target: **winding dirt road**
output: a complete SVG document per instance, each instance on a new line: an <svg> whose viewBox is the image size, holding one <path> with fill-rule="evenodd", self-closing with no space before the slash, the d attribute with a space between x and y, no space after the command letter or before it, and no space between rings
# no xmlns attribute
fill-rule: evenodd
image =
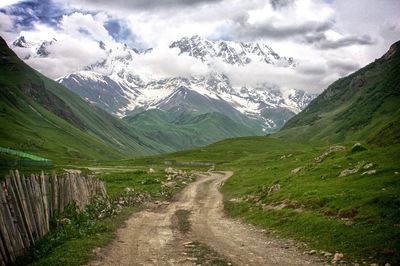
<svg viewBox="0 0 400 266"><path fill-rule="evenodd" d="M178 197L176 201L164 207L151 210L142 211L133 215L126 223L126 227L119 229L116 239L107 247L97 252L98 260L92 262L88 265L198 265L195 258L191 258L185 250L185 245L192 241L198 241L208 246L234 265L321 265L318 257L306 255L296 248L293 242L277 239L266 234L261 230L236 220L225 217L223 210L223 198L219 190L224 181L231 176L233 172L213 172L209 173L197 173L198 179L186 187ZM191 212L190 217L191 229L189 233L183 234L178 230L175 212L179 210L187 210Z"/></svg>

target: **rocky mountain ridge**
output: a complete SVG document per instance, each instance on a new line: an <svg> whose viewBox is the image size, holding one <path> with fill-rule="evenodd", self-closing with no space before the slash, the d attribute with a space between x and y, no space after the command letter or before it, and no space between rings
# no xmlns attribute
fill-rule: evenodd
<svg viewBox="0 0 400 266"><path fill-rule="evenodd" d="M252 87L248 86L242 87L233 86L227 76L217 71L212 71L205 76L197 77L171 77L163 78L146 76L135 71L135 58L148 53L152 53L152 49L141 51L129 47L125 44L109 45L101 40L98 45L104 52L104 56L96 62L56 80L87 100L96 104L111 113L121 117L131 114L162 107L176 92L180 87L200 94L209 99L215 104L229 105L247 117L258 121L264 132L276 131L291 117L302 110L315 96L296 89L283 91L271 84L265 83ZM179 54L187 54L209 65L211 60L219 60L223 63L240 66L248 64L254 60L279 67L296 67L295 59L282 57L266 44L228 41L211 41L197 36L185 37L172 43L169 49L179 49ZM45 57L50 55L49 48L58 40L44 41L36 44L28 41L22 36L12 44L19 49L29 49L31 54L24 59L28 61L30 57ZM169 111L164 107L163 111Z"/></svg>

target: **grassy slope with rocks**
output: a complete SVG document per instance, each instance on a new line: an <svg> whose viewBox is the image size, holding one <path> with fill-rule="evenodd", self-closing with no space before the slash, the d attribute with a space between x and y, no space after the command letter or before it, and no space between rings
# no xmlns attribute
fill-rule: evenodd
<svg viewBox="0 0 400 266"><path fill-rule="evenodd" d="M346 150L332 153L319 164L314 159L324 153L330 146L305 144L298 142L284 141L268 137L252 137L227 140L202 148L149 158L121 161L120 164L149 165L162 164L165 159L172 159L180 161L201 161L206 160L218 162L217 170L232 170L236 173L222 187L225 199L225 209L232 217L239 217L274 232L303 241L308 244L310 249L322 250L330 253L343 252L346 260L375 262L396 264L400 262L400 197L400 148L398 144L384 148L369 144L366 151L352 152L353 142L342 143ZM366 169L361 169L356 173L346 176L339 176L343 170L352 169L361 164L367 168L371 162L373 167ZM268 193L275 184L279 184L277 191ZM376 170L373 174L362 174L370 170ZM298 174L291 171L300 167Z"/></svg>
<svg viewBox="0 0 400 266"><path fill-rule="evenodd" d="M363 68L348 76L340 79L332 84L320 95L309 104L302 112L290 119L276 136L286 139L293 139L297 140L335 142L350 140L368 140L375 143L400 143L400 134L397 126L400 116L400 42L394 43L386 54Z"/></svg>

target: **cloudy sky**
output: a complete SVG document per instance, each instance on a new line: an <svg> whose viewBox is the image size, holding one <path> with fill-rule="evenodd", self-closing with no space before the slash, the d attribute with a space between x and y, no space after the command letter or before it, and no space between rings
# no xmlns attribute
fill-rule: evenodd
<svg viewBox="0 0 400 266"><path fill-rule="evenodd" d="M110 44L123 43L139 49L156 48L149 59L141 59L142 67L147 67L161 75L189 75L204 74L204 67L188 67L193 61L169 52L165 48L174 41L186 36L198 35L213 40L226 40L260 42L266 43L282 56L293 57L299 64L296 69L288 69L250 64L246 67L233 69L223 65L220 69L234 77L243 77L234 81L239 85L245 85L255 81L261 82L265 79L272 81L282 87L296 87L319 93L334 80L351 72L379 57L389 48L390 44L400 39L400 0L265 0L122 0L0 0L0 34L10 44L22 34L30 41L58 39L57 49L48 59L26 60L32 66L52 78L57 78L97 61L102 52L97 42L102 41Z"/></svg>

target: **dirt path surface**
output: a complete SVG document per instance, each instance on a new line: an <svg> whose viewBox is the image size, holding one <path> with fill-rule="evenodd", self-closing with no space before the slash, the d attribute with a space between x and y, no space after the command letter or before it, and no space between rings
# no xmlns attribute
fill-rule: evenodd
<svg viewBox="0 0 400 266"><path fill-rule="evenodd" d="M223 210L223 198L219 190L224 181L231 176L233 172L213 172L211 173L198 173L198 178L196 182L192 183L181 192L176 201L162 207L154 208L134 214L126 223L126 227L119 229L117 236L111 245L96 252L99 258L88 265L198 265L202 262L188 251L187 247L192 247L193 241L203 243L227 262L220 265L322 265L317 257L304 254L296 248L295 243L285 240L277 239L266 234L261 230L236 220L225 217ZM179 209L190 211L190 232L182 233L179 229L176 213Z"/></svg>

